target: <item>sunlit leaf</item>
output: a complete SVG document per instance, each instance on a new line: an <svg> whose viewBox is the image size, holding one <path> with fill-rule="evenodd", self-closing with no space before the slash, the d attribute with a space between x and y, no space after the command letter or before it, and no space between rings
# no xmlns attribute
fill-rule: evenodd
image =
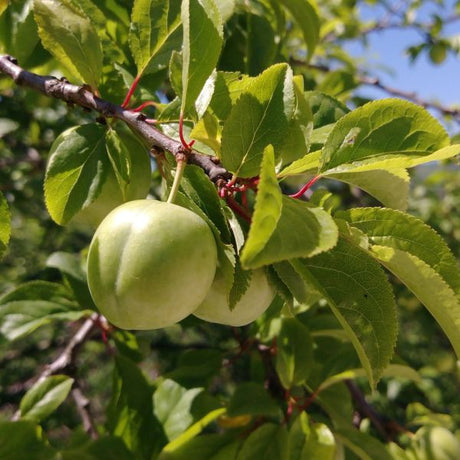
<svg viewBox="0 0 460 460"><path fill-rule="evenodd" d="M34 0L34 13L39 33L43 46L55 56L69 71L83 82L94 88L98 85L102 69L102 52L99 37L89 18L67 1L63 0Z"/></svg>

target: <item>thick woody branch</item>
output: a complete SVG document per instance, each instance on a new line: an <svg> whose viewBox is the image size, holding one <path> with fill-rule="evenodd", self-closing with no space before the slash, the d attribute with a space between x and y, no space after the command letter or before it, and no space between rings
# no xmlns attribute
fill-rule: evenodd
<svg viewBox="0 0 460 460"><path fill-rule="evenodd" d="M147 141L150 146L168 151L175 156L184 151L180 142L167 136L159 130L145 121L145 117L141 114L104 100L93 94L88 87L71 84L64 79L58 79L52 76L41 76L27 71L18 66L14 58L7 55L0 55L0 72L12 78L17 85L28 87L51 97L88 109L93 110L108 118L114 118L124 121L130 128ZM230 174L221 166L215 163L211 157L193 151L188 157L188 162L201 167L210 178L214 182L222 178L229 178Z"/></svg>

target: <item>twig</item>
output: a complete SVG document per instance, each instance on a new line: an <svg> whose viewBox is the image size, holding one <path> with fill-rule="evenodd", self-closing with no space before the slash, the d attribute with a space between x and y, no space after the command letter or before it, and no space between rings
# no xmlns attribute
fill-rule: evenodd
<svg viewBox="0 0 460 460"><path fill-rule="evenodd" d="M99 314L93 313L81 326L72 337L65 348L53 362L45 367L34 383L37 383L52 375L56 374L65 370L73 364L77 350L87 339L90 334L96 327ZM11 420L15 421L20 418L20 410L18 409L13 416Z"/></svg>
<svg viewBox="0 0 460 460"><path fill-rule="evenodd" d="M99 435L96 429L89 406L90 402L84 395L79 387L78 383L75 383L71 393L76 405L79 414L82 421L85 432L93 439L98 439Z"/></svg>
<svg viewBox="0 0 460 460"><path fill-rule="evenodd" d="M144 115L104 100L94 95L86 85L80 86L71 84L64 79L58 79L52 76L41 76L27 71L18 66L14 58L7 55L0 55L0 72L12 78L17 85L28 87L44 94L87 109L95 110L105 117L118 119L123 121L134 131L148 142L151 147L156 147L168 151L175 156L183 152L183 147L180 141L176 141L163 133L147 122ZM193 151L188 156L189 163L194 164L202 168L212 181L216 181L221 178L227 178L231 177L227 170L220 165L213 162L209 156Z"/></svg>
<svg viewBox="0 0 460 460"><path fill-rule="evenodd" d="M360 390L355 383L351 380L345 380L345 383L348 388L353 400L357 406L358 411L369 419L375 427L377 431L381 434L386 441L390 441L391 437L385 428L385 424L378 413L374 409L366 400L364 396Z"/></svg>
<svg viewBox="0 0 460 460"><path fill-rule="evenodd" d="M74 362L75 354L78 349L87 339L91 333L96 327L99 314L93 313L82 325L71 339L65 348L55 360L51 364L47 365L40 375L37 381L41 381L50 376L65 370Z"/></svg>

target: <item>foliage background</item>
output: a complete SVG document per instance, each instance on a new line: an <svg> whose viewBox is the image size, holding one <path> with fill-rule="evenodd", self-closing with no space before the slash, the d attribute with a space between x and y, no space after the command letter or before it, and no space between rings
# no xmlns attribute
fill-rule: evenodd
<svg viewBox="0 0 460 460"><path fill-rule="evenodd" d="M8 79L0 79L0 188L10 205L12 221L11 241L0 268L0 294L25 281L35 280L62 281L59 270L46 266L49 255L57 251L84 253L92 235L90 229L75 226L59 227L50 219L43 201L44 170L50 146L58 134L68 127L92 120L92 116L81 109L65 107L63 103L15 86ZM460 369L449 343L431 316L404 287L397 285L397 294L401 328L396 354L421 374L421 381L417 383L402 379L385 378L378 386L378 391L367 395L367 400L384 419L413 431L424 423L440 424L457 433L460 428ZM188 387L208 381L223 360L232 364L222 369L218 377L210 380L212 392L229 395L239 383L250 380L261 372L260 363L254 356L255 350L239 354L235 353L252 333L250 327L237 331L224 327L198 324L191 318L184 325L165 330L137 333L136 337L118 332L118 345L139 364L149 377L168 376ZM363 2L323 2L323 28L330 27L330 36L319 46L310 67L302 70L309 89L319 89L340 99L352 107L366 103L362 90L365 79L373 77L371 69L357 57L346 54L344 44L358 41L365 42L367 34L361 32L381 24L381 17L361 19L358 8ZM78 326L75 322L54 322L37 329L31 336L12 342L0 335L0 419L8 420L14 415L23 396L43 366L51 362ZM409 213L422 219L438 231L458 258L460 254L460 177L457 162L451 161L420 169L413 174ZM103 426L112 395L110 382L114 364L111 354L111 344L105 344L99 331L79 351L70 373L77 380L84 394L91 402L91 411L96 425ZM52 445L59 447L79 446L85 437L78 412L69 397L42 425ZM423 23L431 23L431 29L422 31L419 43L407 45L413 59L426 58L435 45L458 60L458 38L443 36L444 17L458 17L458 4L445 14L444 3L438 2L440 9ZM26 68L53 73L60 72L57 64L39 44L30 53L3 36L3 49L12 54L22 52L25 57L19 62ZM324 181L318 187L330 186L340 197L344 206L375 204L372 198L355 188ZM425 2L415 2L391 16L394 4L379 1L392 21L401 21ZM435 105L434 111L455 135L460 118L457 111L451 115ZM186 360L193 360L193 352L198 360L208 364L201 369L184 367ZM20 0L12 5L12 16L30 2ZM211 398L197 405L199 412L216 404ZM160 179L155 175L151 192L155 193ZM358 380L361 391L368 392L365 381ZM127 2L103 2L123 8ZM299 39L295 35L289 46L296 47ZM164 86L161 97L167 96L169 88ZM138 346L129 350L131 341L137 341ZM23 22L23 34L30 26ZM370 425L367 430L379 436ZM401 23L401 28L414 26Z"/></svg>

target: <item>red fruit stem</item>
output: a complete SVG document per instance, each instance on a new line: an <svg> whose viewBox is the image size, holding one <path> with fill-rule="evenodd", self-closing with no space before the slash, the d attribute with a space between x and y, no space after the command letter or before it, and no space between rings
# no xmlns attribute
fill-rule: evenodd
<svg viewBox="0 0 460 460"><path fill-rule="evenodd" d="M150 106L157 106L157 103L153 101L146 101L137 107L133 109L131 109L135 112L139 112L145 108L145 107Z"/></svg>
<svg viewBox="0 0 460 460"><path fill-rule="evenodd" d="M249 222L251 222L252 218L245 208L243 208L231 195L227 195L225 198L228 205L234 212L244 219Z"/></svg>
<svg viewBox="0 0 460 460"><path fill-rule="evenodd" d="M301 197L313 184L321 178L321 176L319 175L314 177L309 181L297 192L295 194L289 195L292 198L297 199Z"/></svg>
<svg viewBox="0 0 460 460"><path fill-rule="evenodd" d="M133 81L123 102L121 106L123 107L121 108L126 108L137 86L141 76L141 74L138 74Z"/></svg>
<svg viewBox="0 0 460 460"><path fill-rule="evenodd" d="M193 140L189 143L186 142L183 131L183 122L184 124L183 115L184 117L183 113L181 113L179 119L179 136L183 147L188 151L190 151L195 142L195 140Z"/></svg>

